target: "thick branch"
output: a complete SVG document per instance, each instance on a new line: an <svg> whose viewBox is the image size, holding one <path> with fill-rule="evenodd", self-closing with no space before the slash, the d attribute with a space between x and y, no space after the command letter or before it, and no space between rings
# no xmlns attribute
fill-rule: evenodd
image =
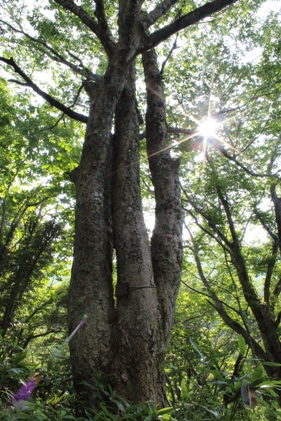
<svg viewBox="0 0 281 421"><path fill-rule="evenodd" d="M242 255L241 251L240 242L237 234L232 216L231 210L227 199L219 186L216 186L217 193L220 201L221 202L227 218L229 228L231 233L232 240L234 240L230 244L231 255L233 264L236 268L237 272L246 300L250 306L257 320L260 319L261 307L261 303L251 282L248 273L244 257Z"/></svg>
<svg viewBox="0 0 281 421"><path fill-rule="evenodd" d="M179 31L195 24L207 17L221 10L227 6L234 4L238 0L215 0L214 2L208 3L181 17L170 24L156 31L149 36L145 41L143 46L145 50L151 49L171 36Z"/></svg>
<svg viewBox="0 0 281 421"><path fill-rule="evenodd" d="M280 278L277 283L274 289L273 294L275 298L278 298L279 294L280 296L281 290L281 278Z"/></svg>
<svg viewBox="0 0 281 421"><path fill-rule="evenodd" d="M100 40L108 55L109 56L113 56L116 45L110 30L105 19L105 15L103 13L102 1L96 1L97 7L96 14L99 20L98 24L95 19L89 15L83 7L77 6L75 2L71 0L53 0L58 4L70 11L82 21Z"/></svg>
<svg viewBox="0 0 281 421"><path fill-rule="evenodd" d="M239 246L239 239L236 232L233 219L232 216L228 200L227 199L223 193L221 187L217 185L215 185L219 199L222 204L223 207L227 218L228 224L233 241L233 245L235 245Z"/></svg>
<svg viewBox="0 0 281 421"><path fill-rule="evenodd" d="M75 112L61 103L57 100L42 90L34 83L32 81L15 62L13 58L7 59L3 57L0 57L0 61L1 61L12 67L13 67L14 71L20 75L26 82L25 86L29 87L35 91L39 95L43 98L52 106L62 111L71 118L84 123L87 123L87 116L79 113Z"/></svg>
<svg viewBox="0 0 281 421"><path fill-rule="evenodd" d="M164 0L159 4L150 12L146 14L143 14L143 22L145 23L146 27L148 27L154 24L160 17L165 16L166 12L170 10L172 6L179 2L177 1L179 0Z"/></svg>
<svg viewBox="0 0 281 421"><path fill-rule="evenodd" d="M108 24L106 17L104 5L104 1L102 0L95 0L96 6L95 16L97 17L99 24L100 28L100 32L107 42L109 39L109 44L108 49L109 47L109 53L113 53L114 44L113 37L109 27ZM104 42L101 39L102 43Z"/></svg>
<svg viewBox="0 0 281 421"><path fill-rule="evenodd" d="M273 243L272 249L272 253L269 259L267 266L267 270L264 285L264 299L267 305L271 304L269 303L270 298L270 288L273 271L275 266L278 248L278 240Z"/></svg>
<svg viewBox="0 0 281 421"><path fill-rule="evenodd" d="M278 235L278 243L280 251L281 251L281 198L277 196L276 189L277 185L275 183L271 185L270 190L272 200L274 205L275 215L275 219L277 227Z"/></svg>

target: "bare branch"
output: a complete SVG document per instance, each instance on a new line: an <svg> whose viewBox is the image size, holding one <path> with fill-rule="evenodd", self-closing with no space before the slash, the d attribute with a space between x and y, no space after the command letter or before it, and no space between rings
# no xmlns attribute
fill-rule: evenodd
<svg viewBox="0 0 281 421"><path fill-rule="evenodd" d="M227 251L230 252L232 247L232 244L223 233L219 230L217 226L214 222L211 217L207 215L201 207L199 207L197 203L192 199L188 193L183 187L181 184L182 193L183 192L186 198L188 203L192 206L194 210L198 213L205 219L208 224L209 227L214 231L227 247ZM212 237L217 241L218 241L216 237ZM191 212L187 210L191 215L192 216L193 216ZM222 245L221 242L220 245Z"/></svg>
<svg viewBox="0 0 281 421"><path fill-rule="evenodd" d="M270 306L270 288L273 272L276 262L278 247L278 241L274 241L272 248L272 252L268 262L267 267L266 275L264 285L264 299L266 304Z"/></svg>
<svg viewBox="0 0 281 421"><path fill-rule="evenodd" d="M224 243L224 239L220 238L221 231L218 230L218 232L213 229L213 225L210 225L205 215L202 210L199 211L198 208L194 208L193 202L187 200L187 204L188 203L206 220L208 224L208 226L216 232L217 236L207 229L199 222L197 218L192 211L183 207L183 211L184 209L193 219L200 230L201 230L206 234L215 240L222 248L224 250L228 253L231 253L230 247L228 244L228 248ZM201 214L200 211L201 211L203 212ZM184 203L184 198L183 201Z"/></svg>
<svg viewBox="0 0 281 421"><path fill-rule="evenodd" d="M87 116L79 113L75 112L68 107L67 107L51 96L42 90L34 83L32 81L15 62L13 58L7 59L3 57L0 57L0 61L1 61L12 67L13 67L14 71L20 75L26 82L25 86L32 88L35 92L43 98L52 106L62 111L71 118L84 123L87 123Z"/></svg>
<svg viewBox="0 0 281 421"><path fill-rule="evenodd" d="M164 70L165 66L170 58L173 52L177 47L177 42L178 34L176 34L176 37L172 47L169 52L166 58L163 62L161 67L160 74L163 75Z"/></svg>
<svg viewBox="0 0 281 421"><path fill-rule="evenodd" d="M209 294L202 291L196 289L187 284L185 281L181 280L181 284L182 283L189 289L212 300L216 302L220 302L220 303L236 313L240 316L241 316L240 312L236 309L218 298L216 295L217 294Z"/></svg>
<svg viewBox="0 0 281 421"><path fill-rule="evenodd" d="M264 219L261 214L258 210L254 210L256 211L254 213L257 218L261 224L262 226L271 238L272 238L273 242L274 242L278 241L278 237L273 233L269 226L265 223Z"/></svg>

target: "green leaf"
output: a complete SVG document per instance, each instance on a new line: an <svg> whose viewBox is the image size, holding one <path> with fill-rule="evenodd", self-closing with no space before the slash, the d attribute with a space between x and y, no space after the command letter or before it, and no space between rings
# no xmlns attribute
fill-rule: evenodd
<svg viewBox="0 0 281 421"><path fill-rule="evenodd" d="M167 414L173 411L175 409L172 407L164 407L166 408L159 409L158 412L159 415Z"/></svg>
<svg viewBox="0 0 281 421"><path fill-rule="evenodd" d="M184 379L182 379L181 382L181 397L183 400L188 398L189 396L188 388L187 387L186 383Z"/></svg>
<svg viewBox="0 0 281 421"><path fill-rule="evenodd" d="M244 357L246 350L246 343L244 337L240 334L238 337L238 345L239 351L242 357L243 355Z"/></svg>
<svg viewBox="0 0 281 421"><path fill-rule="evenodd" d="M280 363L270 362L262 362L262 365L265 366L273 366L278 367L276 366L280 367L281 365Z"/></svg>
<svg viewBox="0 0 281 421"><path fill-rule="evenodd" d="M224 379L220 372L216 369L212 369L214 370L210 370L210 372L217 380L221 380L223 381Z"/></svg>
<svg viewBox="0 0 281 421"><path fill-rule="evenodd" d="M262 364L260 363L255 369L249 380L250 380L251 384L263 378L264 370Z"/></svg>
<svg viewBox="0 0 281 421"><path fill-rule="evenodd" d="M26 351L22 352L22 353L18 355L13 358L13 364L17 365L18 364L25 359L27 355L27 351Z"/></svg>

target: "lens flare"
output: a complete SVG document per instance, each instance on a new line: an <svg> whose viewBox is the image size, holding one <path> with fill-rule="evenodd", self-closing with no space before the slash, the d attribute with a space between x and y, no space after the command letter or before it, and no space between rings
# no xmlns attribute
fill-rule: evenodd
<svg viewBox="0 0 281 421"><path fill-rule="evenodd" d="M218 123L213 118L209 118L199 124L198 126L198 130L199 134L205 138L211 137L215 135L216 130L218 127Z"/></svg>

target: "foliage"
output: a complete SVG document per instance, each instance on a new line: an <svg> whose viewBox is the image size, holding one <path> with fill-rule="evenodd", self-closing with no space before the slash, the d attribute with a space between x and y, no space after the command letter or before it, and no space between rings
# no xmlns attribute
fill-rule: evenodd
<svg viewBox="0 0 281 421"><path fill-rule="evenodd" d="M255 359L250 357L250 351L242 336L238 337L217 318L216 313L203 296L186 291L181 291L178 303L177 316L170 343L170 352L168 353L166 366L168 391L173 408L172 414L175 419L182 420L194 420L211 419L234 420L239 419L254 420L258 416L262 419L277 419L280 411L276 400L277 396L276 392L280 387L280 381L275 381L267 376L263 367L275 363L260 363ZM250 403L242 400L241 390L243 382L247 384L257 398L256 405L254 411L249 410ZM186 308L190 309L187 315ZM197 305L200 309L199 316Z"/></svg>
<svg viewBox="0 0 281 421"><path fill-rule="evenodd" d="M240 64L239 74L233 69L228 79L220 78L220 67L211 87L212 115L217 115L221 122L214 137L199 140L204 156L197 167L198 155L189 151L188 170L183 167L183 191L189 238L187 248L194 256L195 269L189 258L185 266L187 273L198 274L205 292L225 322L238 333L242 334L256 356L280 363L279 357L273 355L267 346L267 336L262 327L262 311L269 314L265 320L272 320L271 327L266 327L272 338L275 334L276 342L275 349L280 347L278 336L280 307L278 303L280 271L279 228L279 211L276 204L279 199L279 135L278 100L280 89L278 84L270 87L263 77L266 71L260 62L256 64ZM258 39L262 49L266 50L268 37ZM263 341L265 356L256 344L261 337ZM231 85L235 82L236 92L231 96ZM259 235L260 241L252 237L255 232ZM207 56L203 61L205 67L209 61ZM243 72L243 78L240 84L241 72ZM227 91L227 97L220 94ZM228 117L222 118L222 115L232 115ZM202 144L206 141L206 149ZM259 120L255 115L258 111Z"/></svg>
<svg viewBox="0 0 281 421"><path fill-rule="evenodd" d="M40 370L40 380L37 387L28 400L16 402L13 402L12 398L20 383L25 381L34 375L34 365L31 365L27 357L27 353L15 344L11 345L15 351L13 357L2 356L0 360L1 390L0 399L0 420L6 420L10 421L19 420L28 420L32 421L43 420L83 420L87 421L106 420L115 420L150 421L164 419L165 414L171 412L172 408L160 409L149 404L145 404L131 405L127 402L108 386L98 383L94 386L89 385L92 389L93 398L95 398L95 405L86 407L82 397L77 397L73 391L73 387L69 373L64 367L64 363L68 360L68 355L65 355L65 347L61 346L53 351L53 359L60 363L60 367L54 371L52 365L48 364L45 368ZM83 406L83 416L79 416L79 409Z"/></svg>
<svg viewBox="0 0 281 421"><path fill-rule="evenodd" d="M3 344L2 352L8 354L16 352L9 344L17 340L17 345L25 348L36 339L37 359L40 354L40 345L47 346L48 342L47 335L64 332L66 308L66 293L64 281L69 277L70 259L71 254L73 213L69 207L73 199L73 189L67 178L66 172L74 167L79 148L78 141L75 146L75 136L72 132L75 126L65 128L54 125L54 119L44 113L44 110L26 102L26 98L8 92L5 82L1 79L1 119L0 145L2 152L0 158L1 177L0 200L1 217L0 224L0 271L1 275L0 288L1 292L0 307L2 336L7 338L7 345ZM53 148L56 152L55 160L50 154ZM70 135L73 139L73 147L67 140Z"/></svg>

